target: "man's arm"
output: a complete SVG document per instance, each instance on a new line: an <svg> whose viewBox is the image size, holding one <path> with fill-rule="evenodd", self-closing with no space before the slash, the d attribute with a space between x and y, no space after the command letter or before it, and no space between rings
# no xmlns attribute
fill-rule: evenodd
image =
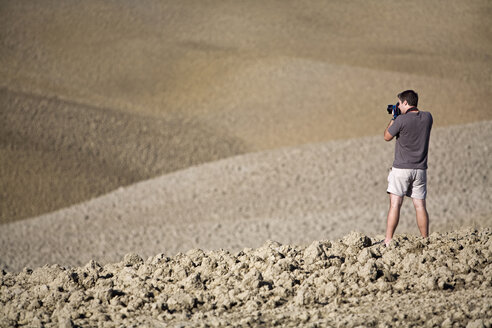
<svg viewBox="0 0 492 328"><path fill-rule="evenodd" d="M391 125L393 125L394 121L395 120L391 120L384 132L384 138L386 141L390 141L392 140L394 136L389 133L388 130Z"/></svg>

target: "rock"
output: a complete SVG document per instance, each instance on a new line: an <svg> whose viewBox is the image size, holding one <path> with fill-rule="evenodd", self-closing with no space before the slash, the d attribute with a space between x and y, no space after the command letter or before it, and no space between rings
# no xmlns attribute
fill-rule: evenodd
<svg viewBox="0 0 492 328"><path fill-rule="evenodd" d="M367 282L370 281L375 281L377 277L377 270L376 263L375 259L371 259L367 261L360 271L358 271L359 276Z"/></svg>
<svg viewBox="0 0 492 328"><path fill-rule="evenodd" d="M485 325L482 319L476 319L478 320L470 321L466 326L466 328L485 328Z"/></svg>
<svg viewBox="0 0 492 328"><path fill-rule="evenodd" d="M294 298L294 303L299 306L302 306L314 303L316 298L316 294L315 289L309 286L305 285L299 288Z"/></svg>
<svg viewBox="0 0 492 328"><path fill-rule="evenodd" d="M102 269L101 265L97 262L93 260L92 260L88 262L84 268L88 270L94 270L98 272L103 270Z"/></svg>
<svg viewBox="0 0 492 328"><path fill-rule="evenodd" d="M133 266L137 268L144 262L142 258L138 255L133 253L129 253L124 256L123 263L124 265L129 267Z"/></svg>
<svg viewBox="0 0 492 328"><path fill-rule="evenodd" d="M243 288L259 288L263 280L263 276L262 275L258 270L254 269L250 271L245 275L241 284Z"/></svg>
<svg viewBox="0 0 492 328"><path fill-rule="evenodd" d="M357 257L358 262L362 265L363 265L370 259L374 258L374 256L372 252L369 248L365 248L361 250Z"/></svg>
<svg viewBox="0 0 492 328"><path fill-rule="evenodd" d="M151 263L152 265L156 266L169 261L169 258L165 256L166 255L162 253L153 257Z"/></svg>
<svg viewBox="0 0 492 328"><path fill-rule="evenodd" d="M58 321L59 324L58 325L59 328L70 328L74 327L73 323L70 318L62 317L63 318L59 318Z"/></svg>
<svg viewBox="0 0 492 328"><path fill-rule="evenodd" d="M193 273L183 280L183 285L187 291L188 290L204 289L204 285L201 279L200 274L201 273Z"/></svg>
<svg viewBox="0 0 492 328"><path fill-rule="evenodd" d="M204 252L200 249L192 249L186 253L186 257L187 256L193 261L194 265L200 265L202 261L202 259L206 256Z"/></svg>
<svg viewBox="0 0 492 328"><path fill-rule="evenodd" d="M358 232L351 232L351 233L344 237L342 240L343 243L348 246L353 246L357 248L357 249L361 249L365 247L368 247L372 245L372 242L370 238Z"/></svg>
<svg viewBox="0 0 492 328"><path fill-rule="evenodd" d="M195 298L188 294L181 292L179 292L169 297L167 301L167 309L172 312L177 311L188 311L192 309L195 305L196 303L196 298Z"/></svg>
<svg viewBox="0 0 492 328"><path fill-rule="evenodd" d="M303 258L306 263L309 264L322 260L326 260L326 258L327 258L325 253L324 246L321 242L317 241L315 241L305 249Z"/></svg>

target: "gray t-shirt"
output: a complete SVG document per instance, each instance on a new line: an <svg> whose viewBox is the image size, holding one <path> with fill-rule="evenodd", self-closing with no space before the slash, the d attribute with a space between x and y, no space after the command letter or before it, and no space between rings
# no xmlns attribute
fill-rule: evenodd
<svg viewBox="0 0 492 328"><path fill-rule="evenodd" d="M395 154L395 158L392 167L406 169L427 169L427 163L430 134L433 122L432 116L429 112L419 111L411 111L397 117L392 125L387 129L391 135L396 137Z"/></svg>

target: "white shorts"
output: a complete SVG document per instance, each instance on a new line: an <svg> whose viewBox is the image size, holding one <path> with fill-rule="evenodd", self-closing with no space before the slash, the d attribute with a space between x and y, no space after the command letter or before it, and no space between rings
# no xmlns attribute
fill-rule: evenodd
<svg viewBox="0 0 492 328"><path fill-rule="evenodd" d="M427 178L425 169L401 169L393 167L390 172L388 176L388 187L387 192L401 197L406 196L413 198L420 199L425 199L427 191Z"/></svg>

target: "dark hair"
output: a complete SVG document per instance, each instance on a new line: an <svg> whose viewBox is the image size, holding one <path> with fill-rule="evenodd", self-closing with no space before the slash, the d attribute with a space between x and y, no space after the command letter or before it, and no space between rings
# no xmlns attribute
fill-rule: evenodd
<svg viewBox="0 0 492 328"><path fill-rule="evenodd" d="M407 90L398 94L398 98L403 102L406 100L408 104L408 105L417 107L416 106L418 105L418 95L415 91L411 90Z"/></svg>

